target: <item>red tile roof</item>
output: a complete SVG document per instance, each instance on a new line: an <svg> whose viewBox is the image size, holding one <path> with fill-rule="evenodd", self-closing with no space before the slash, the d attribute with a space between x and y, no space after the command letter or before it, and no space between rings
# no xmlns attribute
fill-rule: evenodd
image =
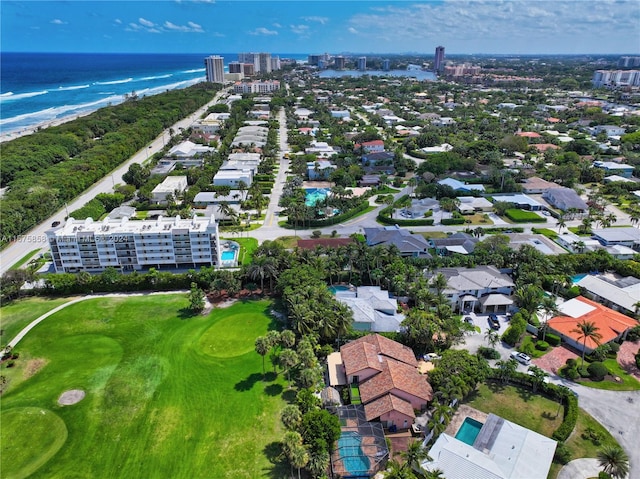
<svg viewBox="0 0 640 479"><path fill-rule="evenodd" d="M378 353L405 363L411 366L417 367L417 361L414 353L412 349L399 343L378 334L370 334L347 344L351 344L359 342L366 342L375 346Z"/></svg>
<svg viewBox="0 0 640 479"><path fill-rule="evenodd" d="M601 335L600 344L605 344L615 339L625 331L639 324L637 321L625 315L586 298L582 296L573 299L596 308L591 311L577 318L565 316L557 316L548 321L549 327L565 336L570 338L582 345L585 339L580 339L580 335L574 331L583 320L591 322L598 328L597 332ZM586 342L587 349L594 349L599 345L589 337Z"/></svg>
<svg viewBox="0 0 640 479"><path fill-rule="evenodd" d="M392 359L386 359L383 364L384 369L379 373L359 385L361 398L363 403L368 403L378 398L382 395L392 392L395 389L402 391L426 402L431 400L433 394L431 386L427 382L425 377L419 374L416 368Z"/></svg>
<svg viewBox="0 0 640 479"><path fill-rule="evenodd" d="M533 147L542 152L546 151L548 149L559 149L560 147L556 145L547 143L543 143L545 144L536 144L530 145Z"/></svg>
<svg viewBox="0 0 640 479"><path fill-rule="evenodd" d="M515 134L518 136L528 138L541 138L541 136L539 133L535 132L519 132Z"/></svg>
<svg viewBox="0 0 640 479"><path fill-rule="evenodd" d="M358 342L354 341L341 347L340 351L345 368L346 375L349 376L356 374L360 371L370 368L380 371L383 371L383 365L378 357L378 352L374 345L364 342Z"/></svg>
<svg viewBox="0 0 640 479"><path fill-rule="evenodd" d="M387 394L365 405L364 408L367 421L375 420L384 414L394 410L411 418L415 418L415 414L411 403L405 400L391 394Z"/></svg>

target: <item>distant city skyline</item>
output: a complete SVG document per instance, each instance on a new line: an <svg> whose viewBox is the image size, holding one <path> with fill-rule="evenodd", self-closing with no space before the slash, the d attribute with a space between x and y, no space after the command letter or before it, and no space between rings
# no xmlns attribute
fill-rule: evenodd
<svg viewBox="0 0 640 479"><path fill-rule="evenodd" d="M302 54L307 53L342 52L390 54L407 53L432 54L437 45L445 45L448 54L638 54L640 50L640 2L635 0L589 1L557 0L510 0L364 1L239 1L217 0L115 1L37 1L2 1L0 45L3 51L40 52L171 53L223 53L249 51Z"/></svg>

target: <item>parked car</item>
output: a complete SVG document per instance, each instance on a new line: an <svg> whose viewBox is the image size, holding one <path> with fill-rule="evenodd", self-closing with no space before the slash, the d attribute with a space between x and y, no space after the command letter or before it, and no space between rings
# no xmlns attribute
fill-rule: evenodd
<svg viewBox="0 0 640 479"><path fill-rule="evenodd" d="M531 360L529 356L525 354L520 352L515 351L511 353L511 358L519 362L524 365L529 365Z"/></svg>
<svg viewBox="0 0 640 479"><path fill-rule="evenodd" d="M490 314L488 318L488 320L489 324L492 329L499 330L500 328L500 323L497 316L494 314Z"/></svg>
<svg viewBox="0 0 640 479"><path fill-rule="evenodd" d="M473 324L473 318L469 316L466 316L464 319L465 322L469 324Z"/></svg>
<svg viewBox="0 0 640 479"><path fill-rule="evenodd" d="M432 361L441 359L441 356L436 353L435 353L431 352L433 353L428 353L423 356L423 360L426 361Z"/></svg>
<svg viewBox="0 0 640 479"><path fill-rule="evenodd" d="M54 221L53 223L52 221L51 227L55 227L59 226L61 222L59 221Z"/></svg>

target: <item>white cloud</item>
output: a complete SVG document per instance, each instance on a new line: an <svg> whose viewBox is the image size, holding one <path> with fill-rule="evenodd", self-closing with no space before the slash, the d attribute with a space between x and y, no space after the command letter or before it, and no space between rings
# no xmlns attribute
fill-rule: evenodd
<svg viewBox="0 0 640 479"><path fill-rule="evenodd" d="M50 21L51 24L60 25L65 25L68 23L58 19L54 19Z"/></svg>
<svg viewBox="0 0 640 479"><path fill-rule="evenodd" d="M323 25L327 23L328 23L329 19L328 17L314 16L308 16L306 17L302 17L303 20L311 22L317 22Z"/></svg>
<svg viewBox="0 0 640 479"><path fill-rule="evenodd" d="M139 20L138 20L141 25L145 27L152 28L156 25L152 22L143 18L139 18Z"/></svg>
<svg viewBox="0 0 640 479"><path fill-rule="evenodd" d="M122 20L118 18L117 18L113 21L117 24L122 24Z"/></svg>
<svg viewBox="0 0 640 479"><path fill-rule="evenodd" d="M273 23L273 26L276 28L282 28L282 25L278 23Z"/></svg>
<svg viewBox="0 0 640 479"><path fill-rule="evenodd" d="M347 31L353 34L359 34L359 31L356 29L352 27L350 27L346 30L349 30Z"/></svg>
<svg viewBox="0 0 640 479"><path fill-rule="evenodd" d="M193 22L188 22L187 25L178 25L168 21L165 21L163 25L163 29L170 31L176 31L181 32L202 33L203 31L202 26Z"/></svg>
<svg viewBox="0 0 640 479"><path fill-rule="evenodd" d="M308 32L309 28L307 25L303 25L301 24L299 25L290 25L291 31L296 34L304 34Z"/></svg>
<svg viewBox="0 0 640 479"><path fill-rule="evenodd" d="M264 35L262 36L278 35L278 32L273 30L268 30L268 29L264 27L260 27L248 33L251 35Z"/></svg>
<svg viewBox="0 0 640 479"><path fill-rule="evenodd" d="M603 51L604 48L616 48L620 51L627 51L631 42L640 35L637 19L640 15L640 2L633 0L586 2L562 0L540 0L535 2L520 0L446 0L436 3L398 3L352 16L348 21L350 33L358 32L376 42L381 31L393 31L397 46L411 41L420 50L429 50L437 44L447 44L461 52L507 52L518 53L518 49L525 52L542 53Z"/></svg>

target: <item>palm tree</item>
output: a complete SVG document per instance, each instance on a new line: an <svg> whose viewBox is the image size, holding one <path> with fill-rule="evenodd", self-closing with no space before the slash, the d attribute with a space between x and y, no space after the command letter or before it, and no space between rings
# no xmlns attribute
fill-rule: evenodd
<svg viewBox="0 0 640 479"><path fill-rule="evenodd" d="M298 358L297 353L293 350L289 349L285 349L280 352L278 360L283 369L285 370L287 375L287 379L289 382L289 387L291 386L290 381L290 372L291 368L298 364Z"/></svg>
<svg viewBox="0 0 640 479"><path fill-rule="evenodd" d="M301 412L298 406L294 404L290 404L285 406L282 410L281 415L281 420L286 429L294 431L297 429L300 424L302 417Z"/></svg>
<svg viewBox="0 0 640 479"><path fill-rule="evenodd" d="M255 350L258 354L262 356L263 376L264 378L265 370L265 357L271 348L270 342L265 336L261 336L255 339Z"/></svg>
<svg viewBox="0 0 640 479"><path fill-rule="evenodd" d="M597 453L599 464L603 467L603 471L618 479L624 478L628 475L629 469L629 458L623 449L618 446L606 446Z"/></svg>
<svg viewBox="0 0 640 479"><path fill-rule="evenodd" d="M409 443L406 451L401 452L401 456L405 461L403 467L421 472L424 472L421 466L421 462L425 460L432 460L428 453L427 449L422 446L422 442L418 440L415 440Z"/></svg>
<svg viewBox="0 0 640 479"><path fill-rule="evenodd" d="M528 370L531 374L532 378L532 386L533 392L536 392L538 387L544 383L544 379L549 376L545 371L540 368L536 366L530 366Z"/></svg>
<svg viewBox="0 0 640 479"><path fill-rule="evenodd" d="M406 468L402 465L396 460L392 458L387 464L387 468L384 477L387 479L415 479L415 476L411 470Z"/></svg>
<svg viewBox="0 0 640 479"><path fill-rule="evenodd" d="M542 340L545 341L546 337L547 323L551 317L560 315L560 312L557 307L555 300L551 297L545 296L542 301L541 308L544 314L543 319L539 322L541 322L541 328L543 332Z"/></svg>
<svg viewBox="0 0 640 479"><path fill-rule="evenodd" d="M297 445L290 451L289 460L292 466L297 468L298 474L298 479L300 479L300 469L306 466L309 461L309 456L307 448L301 444Z"/></svg>
<svg viewBox="0 0 640 479"><path fill-rule="evenodd" d="M499 340L499 336L498 332L492 329L487 329L484 335L484 336L491 348L495 348L496 343L497 344Z"/></svg>
<svg viewBox="0 0 640 479"><path fill-rule="evenodd" d="M498 375L503 383L506 383L513 375L516 371L517 367L517 363L513 360L509 359L510 360L500 360L495 363L498 368Z"/></svg>
<svg viewBox="0 0 640 479"><path fill-rule="evenodd" d="M579 322L577 327L570 331L578 334L578 340L583 340L582 361L582 367L584 367L584 361L586 350L586 343L587 339L594 341L598 346L600 343L600 339L602 339L602 335L598 332L599 328L591 321L587 321L586 319Z"/></svg>
<svg viewBox="0 0 640 479"><path fill-rule="evenodd" d="M444 473L442 470L438 469L433 469L435 470L427 471L425 475L425 479L447 479L444 477Z"/></svg>
<svg viewBox="0 0 640 479"><path fill-rule="evenodd" d="M567 226L564 217L564 215L561 215L558 219L557 225L558 229L559 234L561 230Z"/></svg>
<svg viewBox="0 0 640 479"><path fill-rule="evenodd" d="M313 450L309 452L309 461L306 467L311 474L314 478L322 476L327 469L329 465L330 459L329 453L324 450Z"/></svg>

